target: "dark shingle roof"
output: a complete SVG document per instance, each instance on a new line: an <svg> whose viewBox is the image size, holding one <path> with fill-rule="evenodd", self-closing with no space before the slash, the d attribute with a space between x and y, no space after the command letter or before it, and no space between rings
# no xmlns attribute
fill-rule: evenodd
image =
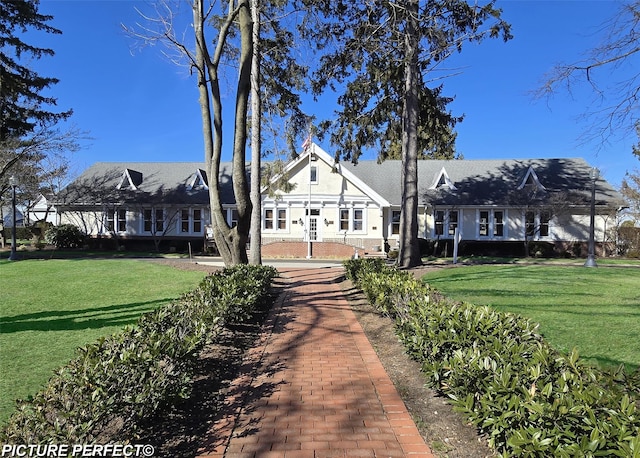
<svg viewBox="0 0 640 458"><path fill-rule="evenodd" d="M525 178L530 166L549 194L556 193L570 193L586 202L590 197L591 184L590 177L591 166L581 158L562 158L564 159L480 160L423 160L418 162L418 180L420 204L469 206L492 205L507 205L510 198ZM393 205L401 205L401 161L393 160L378 164L374 161L362 161L357 164L341 164L377 192L383 196ZM610 184L601 177L596 182L597 203L615 206L624 205L621 196ZM433 189L443 169L456 189L451 191L448 187Z"/></svg>
<svg viewBox="0 0 640 458"><path fill-rule="evenodd" d="M508 205L510 197L523 181L530 166L548 193L570 193L583 204L590 199L590 167L584 159L566 158L562 159L481 160L426 160L418 162L419 178L419 196L421 205L454 205L459 206ZM55 204L79 205L101 203L134 202L141 204L148 203L172 203L206 205L210 202L205 188L190 189L189 185L197 171L205 168L202 162L99 162L90 167L72 183L58 194ZM379 165L376 161L360 161L357 165L342 162L341 166L352 173L393 205L401 205L401 161L386 161ZM601 177L597 182L597 200L599 205L622 206L623 201L619 193ZM221 163L221 188L223 203L234 204L234 196L231 184L231 162ZM433 189L443 169L454 186L455 190L444 187ZM128 190L125 183L121 190L117 188L126 170L135 181L136 191Z"/></svg>

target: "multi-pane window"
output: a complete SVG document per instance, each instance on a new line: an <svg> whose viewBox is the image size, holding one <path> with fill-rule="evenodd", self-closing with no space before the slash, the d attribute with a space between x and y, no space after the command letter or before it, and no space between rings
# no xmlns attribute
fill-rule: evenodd
<svg viewBox="0 0 640 458"><path fill-rule="evenodd" d="M153 233L164 232L164 209L143 209L143 231Z"/></svg>
<svg viewBox="0 0 640 458"><path fill-rule="evenodd" d="M126 217L126 210L124 209L118 209L117 214L117 227L119 232L126 232L127 229L126 224L127 224Z"/></svg>
<svg viewBox="0 0 640 458"><path fill-rule="evenodd" d="M265 209L264 229L269 230L287 230L287 209Z"/></svg>
<svg viewBox="0 0 640 458"><path fill-rule="evenodd" d="M181 221L180 225L182 234L183 233L187 233L189 232L190 220L190 213L189 209L182 209L181 212Z"/></svg>
<svg viewBox="0 0 640 458"><path fill-rule="evenodd" d="M310 169L310 182L313 183L318 183L318 167L316 166L311 166Z"/></svg>
<svg viewBox="0 0 640 458"><path fill-rule="evenodd" d="M287 211L284 209L278 209L277 212L277 229L280 230L286 230L287 228Z"/></svg>
<svg viewBox="0 0 640 458"><path fill-rule="evenodd" d="M485 210L481 211L480 210L479 219L479 234L481 237L485 237L489 236L489 211L483 211Z"/></svg>
<svg viewBox="0 0 640 458"><path fill-rule="evenodd" d="M500 210L479 210L478 233L480 237L504 237L504 211Z"/></svg>
<svg viewBox="0 0 640 458"><path fill-rule="evenodd" d="M532 211L527 211L525 214L525 232L527 237L533 237L535 234L535 213Z"/></svg>
<svg viewBox="0 0 640 458"><path fill-rule="evenodd" d="M202 209L182 209L180 212L180 231L183 233L202 233Z"/></svg>
<svg viewBox="0 0 640 458"><path fill-rule="evenodd" d="M144 209L143 212L143 231L146 232L152 232L153 226L153 213L151 209Z"/></svg>
<svg viewBox="0 0 640 458"><path fill-rule="evenodd" d="M445 215L445 211L441 210L436 210L434 213L434 224L435 222L434 233L437 237L438 236L444 235Z"/></svg>
<svg viewBox="0 0 640 458"><path fill-rule="evenodd" d="M434 236L442 236L446 234L450 236L454 236L456 228L458 227L458 211L450 210L436 210L434 213Z"/></svg>
<svg viewBox="0 0 640 458"><path fill-rule="evenodd" d="M456 211L449 211L449 219L448 232L450 236L454 236L455 234L455 230L457 229L458 225L458 212Z"/></svg>
<svg viewBox="0 0 640 458"><path fill-rule="evenodd" d="M493 231L493 235L496 237L504 237L504 212L501 210L494 210L494 215L493 220L494 224Z"/></svg>
<svg viewBox="0 0 640 458"><path fill-rule="evenodd" d="M349 227L350 213L348 209L341 209L340 212L340 230L343 231L348 231Z"/></svg>
<svg viewBox="0 0 640 458"><path fill-rule="evenodd" d="M200 209L193 209L193 232L196 233L201 233L202 231L202 210Z"/></svg>
<svg viewBox="0 0 640 458"><path fill-rule="evenodd" d="M352 209L339 209L339 227L340 231L364 231L364 209L358 208L354 208Z"/></svg>
<svg viewBox="0 0 640 458"><path fill-rule="evenodd" d="M274 210L272 209L265 209L264 228L268 230L272 230L274 227Z"/></svg>
<svg viewBox="0 0 640 458"><path fill-rule="evenodd" d="M164 230L164 213L163 209L155 209L155 231L158 232L163 232Z"/></svg>
<svg viewBox="0 0 640 458"><path fill-rule="evenodd" d="M364 219L364 211L361 209L354 209L353 212L353 230L356 231L362 231L364 227L363 223Z"/></svg>
<svg viewBox="0 0 640 458"><path fill-rule="evenodd" d="M109 209L106 213L106 220L105 222L106 230L110 232L115 232L116 230L119 232L126 232L127 229L126 224L126 209Z"/></svg>
<svg viewBox="0 0 640 458"><path fill-rule="evenodd" d="M397 210L393 210L391 213L391 234L396 235L400 233L400 225L401 211Z"/></svg>
<svg viewBox="0 0 640 458"><path fill-rule="evenodd" d="M539 235L542 237L548 237L550 234L549 225L550 227L550 213L547 211L541 211L539 216L540 220L540 224Z"/></svg>
<svg viewBox="0 0 640 458"><path fill-rule="evenodd" d="M536 236L543 237L548 237L550 234L550 227L551 213L548 211L541 211L537 212L531 211L527 211L525 214L525 228L527 237L532 237Z"/></svg>
<svg viewBox="0 0 640 458"><path fill-rule="evenodd" d="M105 225L107 231L112 232L115 230L115 210L111 209L108 209L106 213L106 221Z"/></svg>

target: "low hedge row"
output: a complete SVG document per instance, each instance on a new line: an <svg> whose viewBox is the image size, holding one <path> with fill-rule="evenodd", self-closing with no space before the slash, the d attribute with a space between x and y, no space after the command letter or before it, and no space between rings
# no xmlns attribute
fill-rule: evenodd
<svg viewBox="0 0 640 458"><path fill-rule="evenodd" d="M366 294L372 305L395 320L396 330L411 356L420 362L429 384L450 398L455 409L463 413L489 440L490 445L503 456L534 457L572 457L577 456L640 457L640 372L628 375L623 369L610 373L597 370L582 363L575 351L568 355L561 354L550 347L538 331L538 325L520 316L466 303L456 303L443 297L405 271L400 271L375 258L345 261L347 277Z"/></svg>
<svg viewBox="0 0 640 458"><path fill-rule="evenodd" d="M0 434L0 442L12 444L33 444L62 443L73 444L117 441L132 437L141 421L150 417L161 408L189 395L194 365L197 361L199 351L207 344L215 340L225 325L244 321L269 294L271 283L277 272L273 267L242 265L224 269L206 277L197 288L171 303L141 316L135 326L126 327L123 331L101 339L78 350L77 357L56 372L45 387L31 399L18 401L17 409Z"/></svg>

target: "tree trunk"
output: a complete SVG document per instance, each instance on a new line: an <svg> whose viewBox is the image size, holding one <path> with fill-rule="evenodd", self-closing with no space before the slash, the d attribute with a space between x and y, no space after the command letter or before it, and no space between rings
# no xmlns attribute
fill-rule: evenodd
<svg viewBox="0 0 640 458"><path fill-rule="evenodd" d="M250 264L258 265L262 264L261 253L261 225L262 221L260 184L261 180L261 113L260 76L260 18L258 0L251 0L253 54L251 76L251 111L252 115L251 128L251 187L250 192L252 207L250 230L250 247L249 260Z"/></svg>
<svg viewBox="0 0 640 458"><path fill-rule="evenodd" d="M195 0L193 5L194 29L196 44L196 65L198 73L199 100L203 125L203 131L213 233L218 250L226 266L248 262L246 247L248 238L251 209L245 166L247 115L248 100L250 88L250 71L252 56L251 23L248 0L240 0L237 11L237 17L229 17L227 22L219 31L217 53L212 60L207 47L204 32L205 18L203 0ZM238 221L236 227L229 227L220 197L220 166L222 147L222 106L218 75L218 64L223 42L233 19L238 21L241 37L240 72L237 89L235 114L232 179L238 214Z"/></svg>
<svg viewBox="0 0 640 458"><path fill-rule="evenodd" d="M407 5L408 13L406 19L405 44L405 76L403 118L402 154L402 208L400 222L400 231L398 265L404 268L409 268L421 264L420 250L418 239L418 175L417 171L418 165L418 115L419 111L418 88L419 81L418 56L419 35L417 25L418 3L414 0L410 0Z"/></svg>
<svg viewBox="0 0 640 458"><path fill-rule="evenodd" d="M248 260L246 248L249 234L252 208L246 166L247 133L248 123L248 105L251 89L251 69L253 58L253 33L249 0L240 0L239 4L238 21L241 37L240 70L236 96L234 133L233 164L232 176L233 180L233 187L238 215L238 221L236 227L232 228L230 240L233 250L234 264L240 263L247 264Z"/></svg>

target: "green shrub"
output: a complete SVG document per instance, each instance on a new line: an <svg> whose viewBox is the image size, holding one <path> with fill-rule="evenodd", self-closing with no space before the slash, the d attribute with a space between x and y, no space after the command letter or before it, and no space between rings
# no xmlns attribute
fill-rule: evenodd
<svg viewBox="0 0 640 458"><path fill-rule="evenodd" d="M202 348L207 343L215 340L224 325L241 322L250 316L269 293L271 281L277 274L274 268L258 266L240 266L223 270L205 278L197 288L174 302L141 316L136 325L79 349L77 357L55 373L46 386L31 399L18 401L18 408L0 434L0 442L16 444L55 443L88 443L100 440L105 442L130 438L142 420L149 418L161 408L189 395L194 365Z"/></svg>
<svg viewBox="0 0 640 458"><path fill-rule="evenodd" d="M45 235L45 241L59 249L72 248L78 248L83 246L85 238L85 234L76 226L71 224L65 224L58 226L53 226L46 230Z"/></svg>
<svg viewBox="0 0 640 458"><path fill-rule="evenodd" d="M387 266L377 267L364 259L349 261L348 275L365 294L376 308L395 319L396 330L411 356L421 363L422 369L430 384L451 399L455 409L461 412L489 438L489 443L503 456L534 457L605 456L640 457L640 372L628 374L622 369L615 373L601 372L580 362L577 351L565 356L552 349L540 335L536 324L522 317L464 303L455 303L444 298L408 274Z"/></svg>

